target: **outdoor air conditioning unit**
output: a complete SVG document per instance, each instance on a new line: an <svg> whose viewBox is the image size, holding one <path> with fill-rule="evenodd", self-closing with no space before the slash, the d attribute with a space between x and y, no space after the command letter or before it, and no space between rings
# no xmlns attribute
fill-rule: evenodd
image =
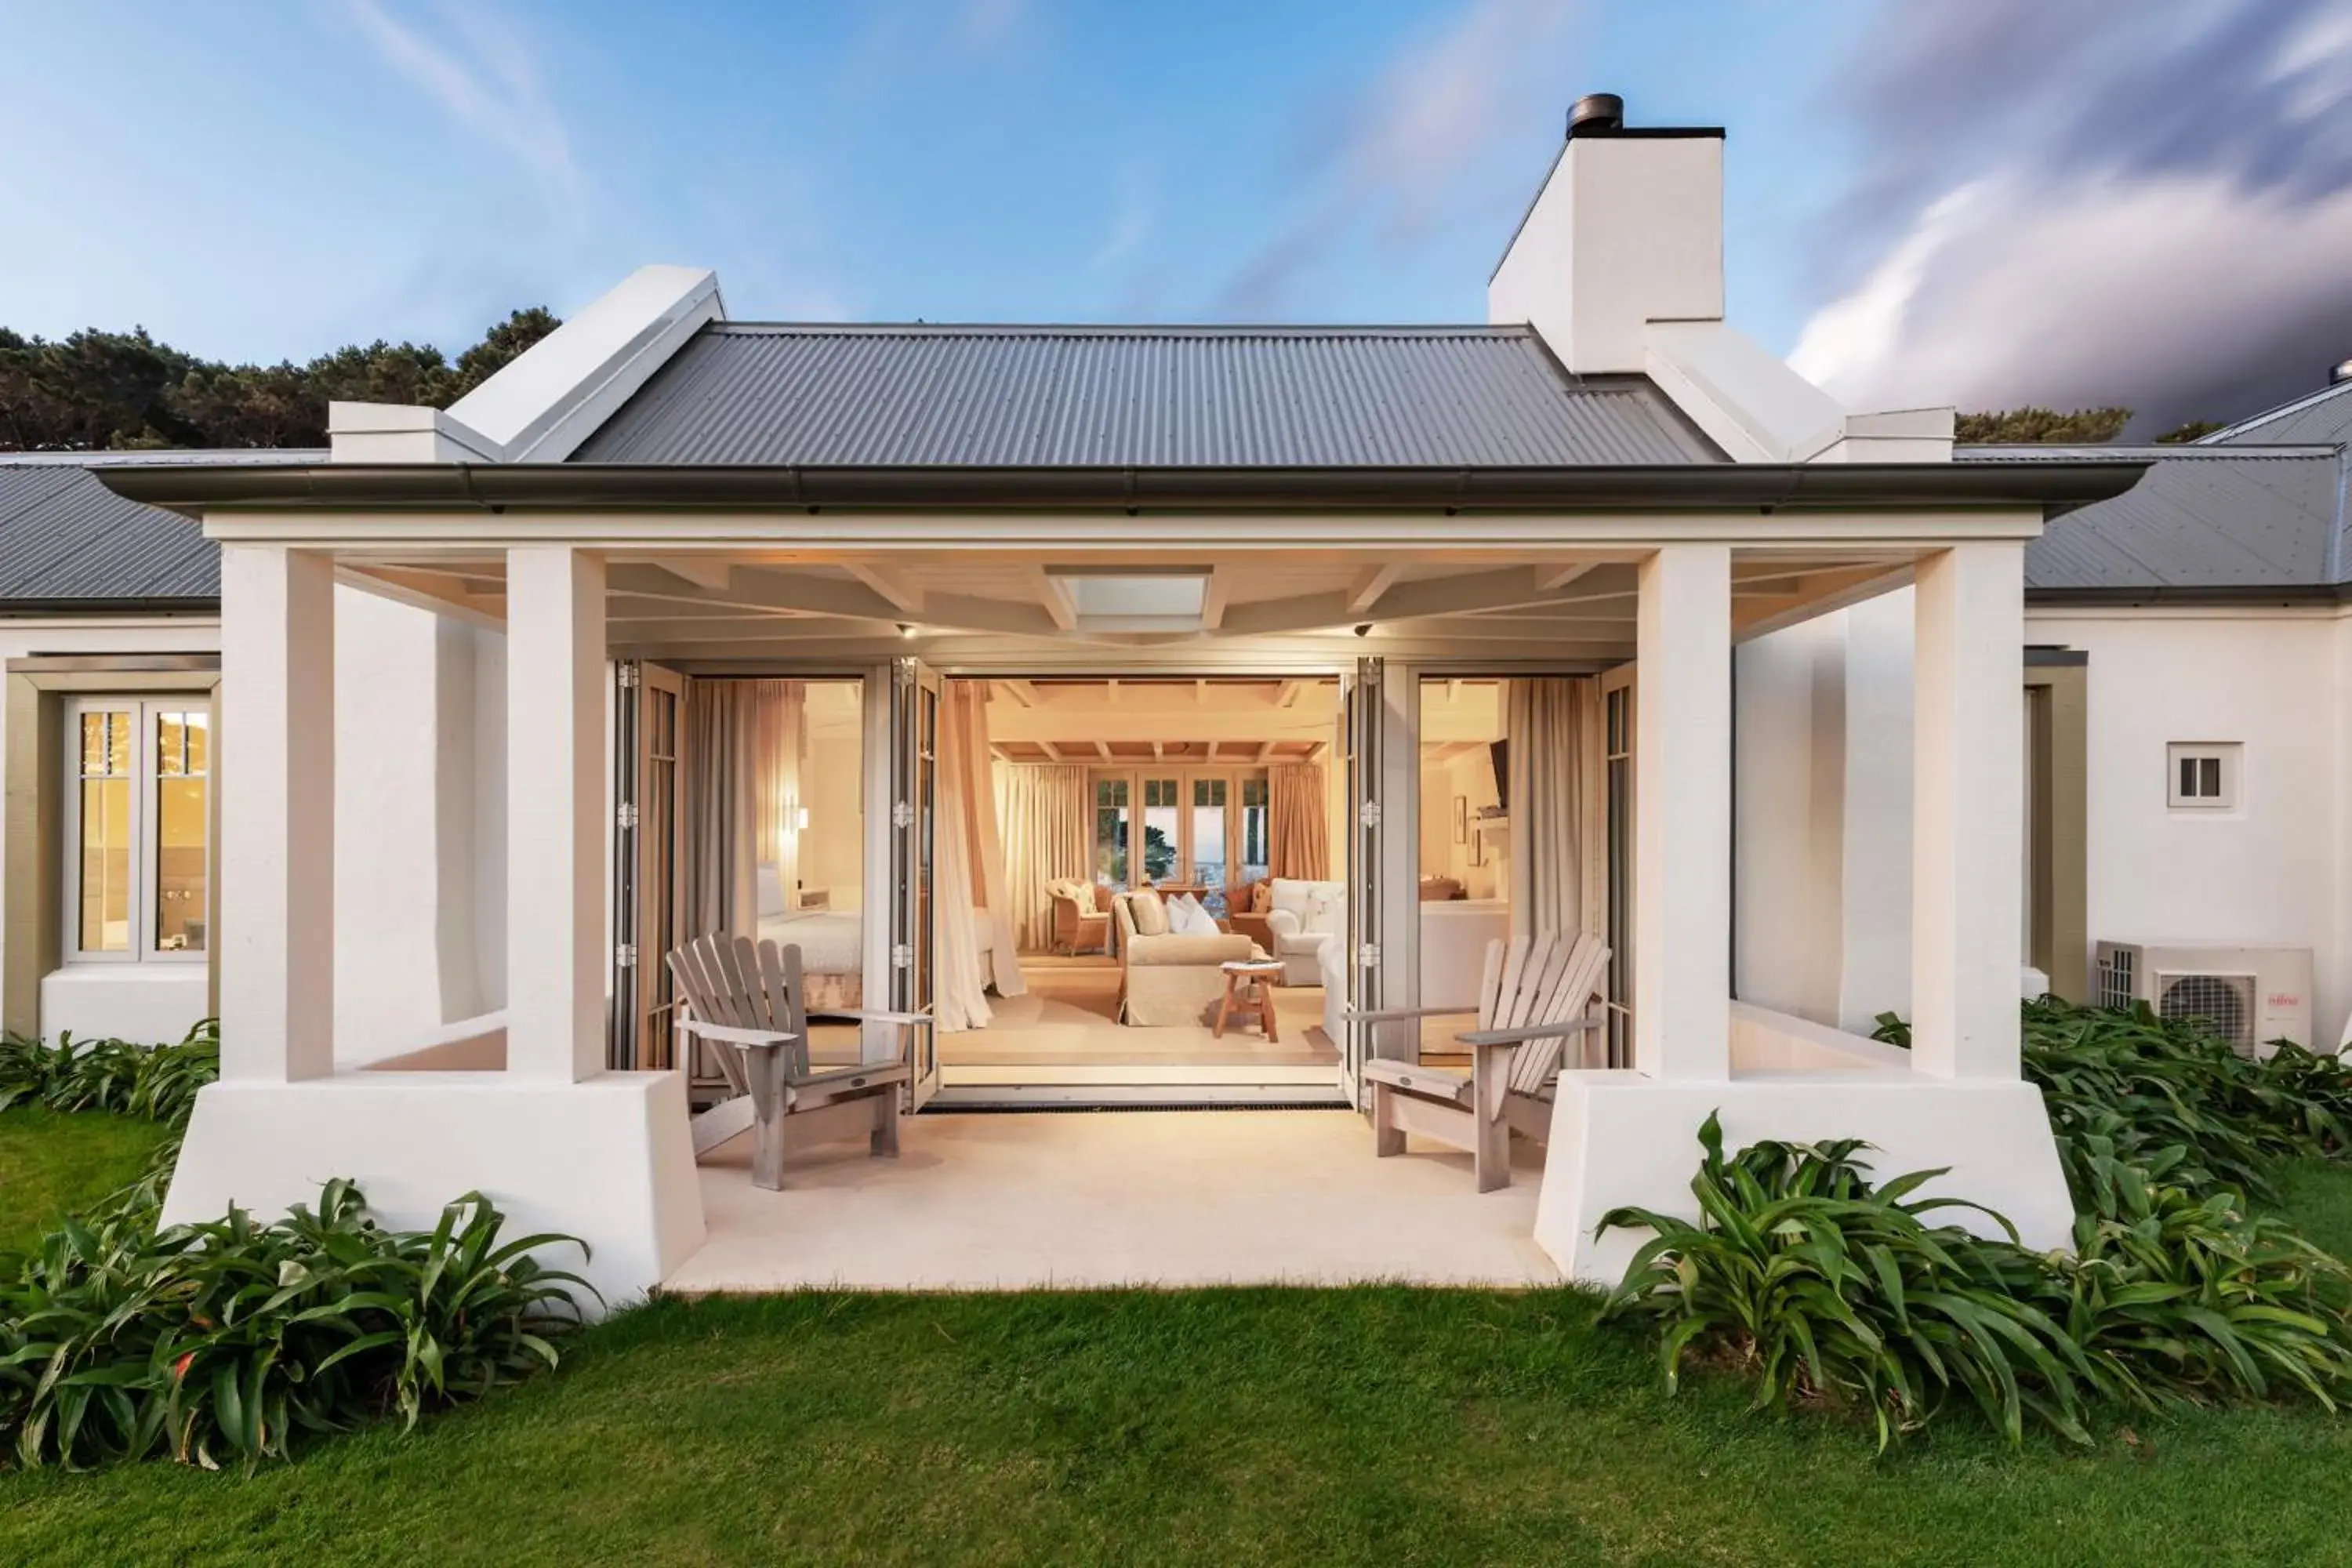
<svg viewBox="0 0 2352 1568"><path fill-rule="evenodd" d="M2272 1042L2284 1038L2309 1049L2312 1042L2313 955L2309 948L2268 949L2101 942L2095 948L2097 1001L2104 1006L2125 1008L2143 1000L2166 1019L2200 1018L2241 1054L2251 1058L2269 1056Z"/></svg>

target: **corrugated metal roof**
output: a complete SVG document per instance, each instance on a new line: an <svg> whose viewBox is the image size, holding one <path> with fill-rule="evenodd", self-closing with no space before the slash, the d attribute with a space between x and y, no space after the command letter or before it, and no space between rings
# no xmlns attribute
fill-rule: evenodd
<svg viewBox="0 0 2352 1568"><path fill-rule="evenodd" d="M2200 437L2199 445L2229 445L2302 443L2342 443L2352 440L2352 382L2336 384Z"/></svg>
<svg viewBox="0 0 2352 1568"><path fill-rule="evenodd" d="M865 467L1483 467L1683 464L1722 458L1644 377L1577 378L1566 375L1532 331L1521 327L1280 328L1160 328L786 325L730 322L707 327L574 454L572 461Z"/></svg>
<svg viewBox="0 0 2352 1568"><path fill-rule="evenodd" d="M2143 447L1978 447L1955 448L1960 460L2063 460L2093 455L2152 458L2144 479L2123 495L2059 516L2026 549L2026 584L2032 590L2304 589L2335 585L2346 578L2344 457L2334 447L2207 447L2182 445Z"/></svg>
<svg viewBox="0 0 2352 1568"><path fill-rule="evenodd" d="M0 453L0 610L148 607L199 608L216 604L219 593L218 551L194 520L121 498L99 482L90 469L110 465L169 463L209 466L326 460L323 449Z"/></svg>

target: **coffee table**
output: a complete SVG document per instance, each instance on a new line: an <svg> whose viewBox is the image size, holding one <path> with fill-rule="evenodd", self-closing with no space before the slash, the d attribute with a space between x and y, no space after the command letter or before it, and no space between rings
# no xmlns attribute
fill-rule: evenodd
<svg viewBox="0 0 2352 1568"><path fill-rule="evenodd" d="M1213 1025L1213 1038L1222 1038L1229 1016L1235 1009L1255 1012L1265 1038L1270 1042L1279 1040L1272 984L1284 973L1284 964L1275 960L1228 961L1219 965L1224 976L1224 987Z"/></svg>

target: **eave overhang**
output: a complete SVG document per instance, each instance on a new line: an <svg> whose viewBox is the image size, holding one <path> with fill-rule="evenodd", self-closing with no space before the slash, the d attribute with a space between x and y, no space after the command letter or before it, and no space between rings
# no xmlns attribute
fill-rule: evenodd
<svg viewBox="0 0 2352 1568"><path fill-rule="evenodd" d="M1091 510L1612 511L2039 508L2046 518L2124 493L2148 467L2146 461L2086 460L2076 462L1869 464L1824 463L1545 468L834 468L790 466L484 464L108 467L96 477L130 500L194 514L217 508L278 510L448 509L601 510L709 508L733 511L834 509Z"/></svg>

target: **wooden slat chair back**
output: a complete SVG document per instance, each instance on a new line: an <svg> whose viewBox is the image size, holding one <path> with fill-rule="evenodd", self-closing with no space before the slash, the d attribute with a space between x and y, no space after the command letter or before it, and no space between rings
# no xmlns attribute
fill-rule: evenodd
<svg viewBox="0 0 2352 1568"><path fill-rule="evenodd" d="M847 1018L891 1023L902 1030L899 1060L818 1069L810 1061L801 952L797 946L717 933L693 939L667 956L683 1002L678 1027L715 1050L722 1075L737 1095L697 1118L696 1142L698 1155L749 1127L754 1133L753 1182L772 1191L782 1186L782 1163L790 1147L865 1133L875 1155L897 1155L900 1095L912 1072L902 1046L906 1030L929 1023L919 1016L866 1010L827 1013Z"/></svg>
<svg viewBox="0 0 2352 1568"><path fill-rule="evenodd" d="M1540 933L1487 944L1474 1028L1455 1037L1473 1055L1471 1073L1381 1057L1366 1062L1365 1074L1372 1086L1376 1155L1402 1153L1408 1131L1471 1151L1479 1191L1491 1191L1509 1184L1509 1135L1514 1131L1540 1142L1548 1137L1551 1089L1571 1042L1582 1065L1589 1036L1602 1024L1593 1005L1605 1001L1602 987L1610 949L1588 934ZM1436 1008L1384 1010L1348 1015L1364 1023L1414 1020L1462 1011Z"/></svg>

